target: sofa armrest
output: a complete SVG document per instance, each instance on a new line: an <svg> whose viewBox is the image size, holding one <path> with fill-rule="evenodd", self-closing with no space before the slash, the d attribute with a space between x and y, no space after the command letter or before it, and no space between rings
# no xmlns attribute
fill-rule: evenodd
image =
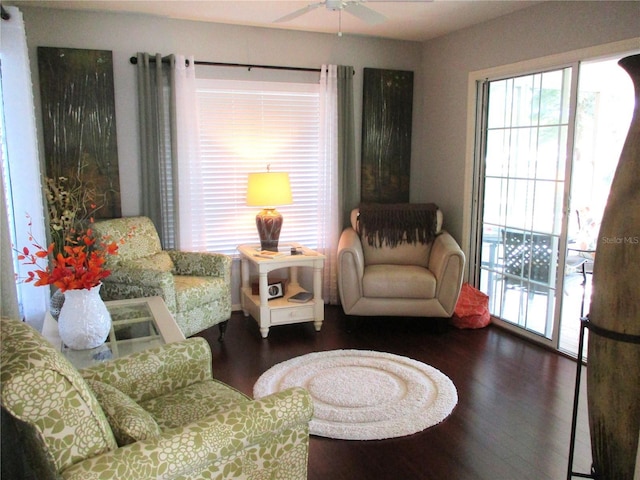
<svg viewBox="0 0 640 480"><path fill-rule="evenodd" d="M86 379L98 381L108 384L116 388L139 403L151 398L155 398L192 384L212 379L212 360L210 348L206 340L200 337L195 337L179 342L171 343L132 354L103 363L91 366L81 370L81 375Z"/></svg>
<svg viewBox="0 0 640 480"><path fill-rule="evenodd" d="M347 314L363 295L363 290L362 281L364 273L364 256L360 238L357 232L352 228L345 228L341 235L338 246L338 256L337 260L338 268L338 287L341 300L344 310Z"/></svg>
<svg viewBox="0 0 640 480"><path fill-rule="evenodd" d="M62 472L63 478L70 480L82 480L89 478L111 478L160 479L179 477L184 478L196 477L215 461L225 465L225 459L232 459L249 446L265 442L282 432L291 431L291 444L287 443L286 450L299 444L308 449L308 424L314 411L312 401L305 389L296 387L244 404L185 426L167 431L156 440L140 441L83 461ZM274 454L272 446L266 445L268 452Z"/></svg>
<svg viewBox="0 0 640 480"><path fill-rule="evenodd" d="M171 250L167 251L173 261L176 274L181 275L219 277L230 283L231 271L231 257L220 253L204 252L195 252L175 251Z"/></svg>
<svg viewBox="0 0 640 480"><path fill-rule="evenodd" d="M444 231L434 240L430 255L428 268L433 273L436 278L436 296L448 315L452 315L460 292L464 272L465 258L464 254L452 236L448 232Z"/></svg>

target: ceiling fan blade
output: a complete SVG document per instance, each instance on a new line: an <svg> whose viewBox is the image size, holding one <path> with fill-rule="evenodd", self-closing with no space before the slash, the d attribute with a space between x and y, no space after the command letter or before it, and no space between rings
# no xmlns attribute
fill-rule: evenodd
<svg viewBox="0 0 640 480"><path fill-rule="evenodd" d="M388 19L385 16L359 3L347 3L344 9L346 11L362 20L368 24L372 25L376 25L384 22Z"/></svg>
<svg viewBox="0 0 640 480"><path fill-rule="evenodd" d="M295 11L278 19L274 20L274 23L279 23L286 22L292 20L309 12L316 9L323 4L321 2L317 3L311 4L301 9Z"/></svg>

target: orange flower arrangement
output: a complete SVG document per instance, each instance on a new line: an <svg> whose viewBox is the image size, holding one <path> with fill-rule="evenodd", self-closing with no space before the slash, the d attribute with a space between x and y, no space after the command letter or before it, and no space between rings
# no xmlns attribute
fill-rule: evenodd
<svg viewBox="0 0 640 480"><path fill-rule="evenodd" d="M53 256L64 251L65 245L76 245L82 239L80 233L86 229L93 221L93 216L106 205L105 194L99 194L96 187L82 180L82 171L87 165L81 165L80 170L69 177L61 176L54 178L45 178L45 189L49 218L50 237L54 245Z"/></svg>
<svg viewBox="0 0 640 480"><path fill-rule="evenodd" d="M40 265L40 261L45 261L54 254L55 243L51 243L46 249L34 239L30 231L29 240L35 249L33 253L26 246L18 254L18 260L22 261L24 265L33 265L39 268L28 273L28 277L23 281L27 283L35 281L35 286L53 285L59 288L61 292L77 289L90 289L100 284L101 280L109 276L111 272L104 265L108 255L117 255L118 245L114 242L97 244L90 227L72 245L64 245L63 252L59 252L51 259L51 265L44 267Z"/></svg>

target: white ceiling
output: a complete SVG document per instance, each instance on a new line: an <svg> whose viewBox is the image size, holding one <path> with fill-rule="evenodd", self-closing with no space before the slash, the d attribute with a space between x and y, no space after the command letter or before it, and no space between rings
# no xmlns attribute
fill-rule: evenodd
<svg viewBox="0 0 640 480"><path fill-rule="evenodd" d="M280 1L258 0L167 0L151 1L127 0L123 1L101 0L16 0L5 2L7 4L81 10L131 12L179 19L241 25L330 33L336 34L341 30L345 34L361 35L403 40L423 41L480 23L532 6L543 0L415 0L411 1L395 0L362 0L361 4L387 17L386 21L378 25L370 25L345 11L331 11L322 6L285 23L273 23L279 18L312 4L315 0L294 0Z"/></svg>

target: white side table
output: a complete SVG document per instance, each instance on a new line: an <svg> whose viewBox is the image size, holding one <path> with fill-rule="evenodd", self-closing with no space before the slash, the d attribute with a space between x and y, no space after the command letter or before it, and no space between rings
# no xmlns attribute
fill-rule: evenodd
<svg viewBox="0 0 640 480"><path fill-rule="evenodd" d="M322 296L322 274L325 256L320 254L297 243L288 243L280 246L285 255L275 258L263 258L256 256L260 249L260 245L241 245L237 247L241 257L241 275L242 279L241 294L241 304L245 316L253 316L259 326L262 337L267 338L271 326L313 321L316 331L320 331L324 318L324 304ZM268 300L268 272L284 268L289 268L289 280L284 297ZM288 301L290 297L303 290L298 283L298 267L307 267L313 269L313 298L305 303L295 303ZM253 295L250 278L251 267L259 273L259 295ZM289 254L291 247L295 247L304 253L296 255Z"/></svg>

